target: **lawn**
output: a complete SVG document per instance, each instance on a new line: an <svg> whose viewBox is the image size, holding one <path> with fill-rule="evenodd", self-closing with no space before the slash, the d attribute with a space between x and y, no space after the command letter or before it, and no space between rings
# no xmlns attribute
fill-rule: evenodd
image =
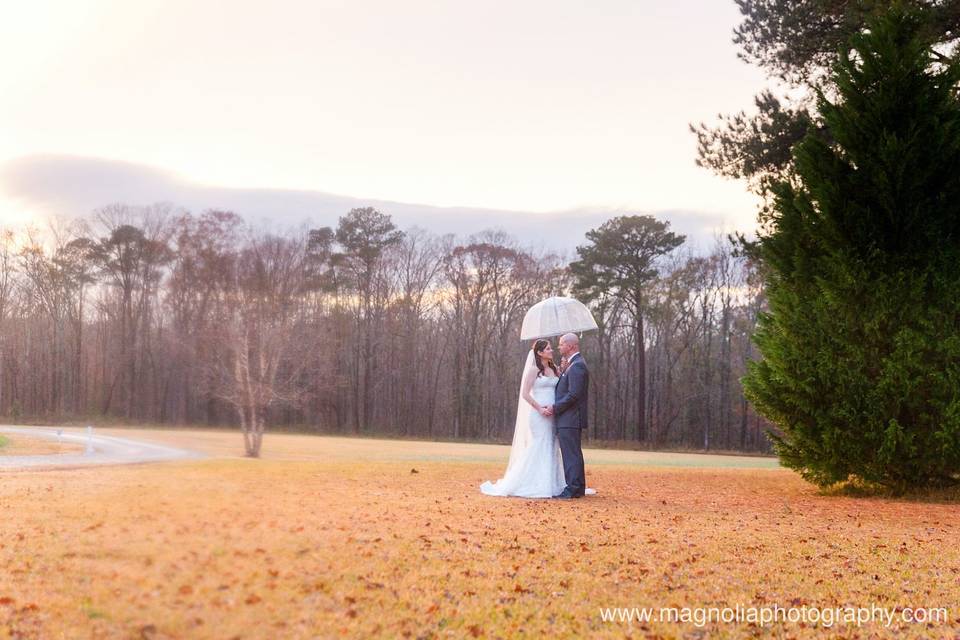
<svg viewBox="0 0 960 640"><path fill-rule="evenodd" d="M59 443L55 441L6 435L0 435L0 456L39 455L74 453L82 451L83 446L71 443Z"/></svg>
<svg viewBox="0 0 960 640"><path fill-rule="evenodd" d="M262 460L239 459L240 437L234 433L117 430L119 435L164 441L203 450L212 457L199 461L72 470L0 472L0 638L95 637L198 638L363 637L502 637L527 636L676 637L818 637L824 630L798 623L750 624L602 621L601 607L949 607L950 623L835 626L831 631L849 637L893 633L906 637L943 636L960 622L960 553L955 542L960 531L960 514L955 504L819 495L815 489L768 459L702 457L699 467L687 455L587 450L588 483L601 493L579 501L502 499L480 495L476 486L502 472L508 449L496 446L268 435Z"/></svg>

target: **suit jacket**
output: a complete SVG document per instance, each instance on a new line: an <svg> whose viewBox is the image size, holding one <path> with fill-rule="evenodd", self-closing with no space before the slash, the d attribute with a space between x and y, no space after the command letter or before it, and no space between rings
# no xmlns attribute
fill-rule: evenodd
<svg viewBox="0 0 960 640"><path fill-rule="evenodd" d="M571 428L588 429L588 397L589 375L588 370L582 356L578 354L573 360L560 378L556 387L556 400L554 406L557 428Z"/></svg>

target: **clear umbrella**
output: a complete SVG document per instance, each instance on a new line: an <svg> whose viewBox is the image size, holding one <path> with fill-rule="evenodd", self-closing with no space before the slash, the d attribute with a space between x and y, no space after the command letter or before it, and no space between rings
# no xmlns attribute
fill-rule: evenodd
<svg viewBox="0 0 960 640"><path fill-rule="evenodd" d="M588 308L581 302L573 298L556 296L543 300L529 309L524 318L521 329L521 340L528 340L556 336L568 333L575 333L597 329L597 324Z"/></svg>

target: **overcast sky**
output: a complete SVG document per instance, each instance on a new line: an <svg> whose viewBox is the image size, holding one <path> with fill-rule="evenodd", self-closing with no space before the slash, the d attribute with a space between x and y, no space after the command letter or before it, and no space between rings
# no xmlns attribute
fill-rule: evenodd
<svg viewBox="0 0 960 640"><path fill-rule="evenodd" d="M207 0L33 0L5 5L0 32L0 222L17 223L42 213L83 214L98 198L136 200L138 185L126 182L130 169L164 176L164 180L143 192L143 200L224 196L239 213L265 214L260 210L243 211L243 193L319 192L351 198L458 208L467 219L470 208L530 212L623 211L686 216L720 227L751 228L756 204L741 183L720 179L695 166L695 140L687 125L746 107L765 81L761 73L738 60L730 34L740 17L733 0L482 0L217 1ZM200 208L222 206L219 202L195 200L178 204Z"/></svg>

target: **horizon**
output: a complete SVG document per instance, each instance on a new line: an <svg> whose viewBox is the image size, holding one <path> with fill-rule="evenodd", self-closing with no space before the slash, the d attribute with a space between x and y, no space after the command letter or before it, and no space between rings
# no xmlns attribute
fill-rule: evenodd
<svg viewBox="0 0 960 640"><path fill-rule="evenodd" d="M441 207L355 198L306 190L252 189L225 188L191 184L170 173L128 163L117 163L78 158L45 156L34 159L29 157L7 166L6 176L13 174L28 194L39 185L58 184L58 190L37 201L51 214L7 223L6 229L36 232L35 240L70 229L76 223L93 223L99 210L116 205L128 207L134 216L138 209L165 208L172 214L188 213L197 216L210 209L236 212L250 228L282 234L304 228L336 227L341 217L354 208L372 207L390 216L399 230L421 229L437 236L452 235L461 241L486 232L505 232L510 240L528 249L563 253L572 251L581 244L586 233L614 217L628 215L647 215L669 223L671 230L685 237L685 246L698 252L709 251L718 237L743 230L698 211L669 210L652 212L594 208L538 213L464 207ZM219 203L219 206L207 206L203 203Z"/></svg>

